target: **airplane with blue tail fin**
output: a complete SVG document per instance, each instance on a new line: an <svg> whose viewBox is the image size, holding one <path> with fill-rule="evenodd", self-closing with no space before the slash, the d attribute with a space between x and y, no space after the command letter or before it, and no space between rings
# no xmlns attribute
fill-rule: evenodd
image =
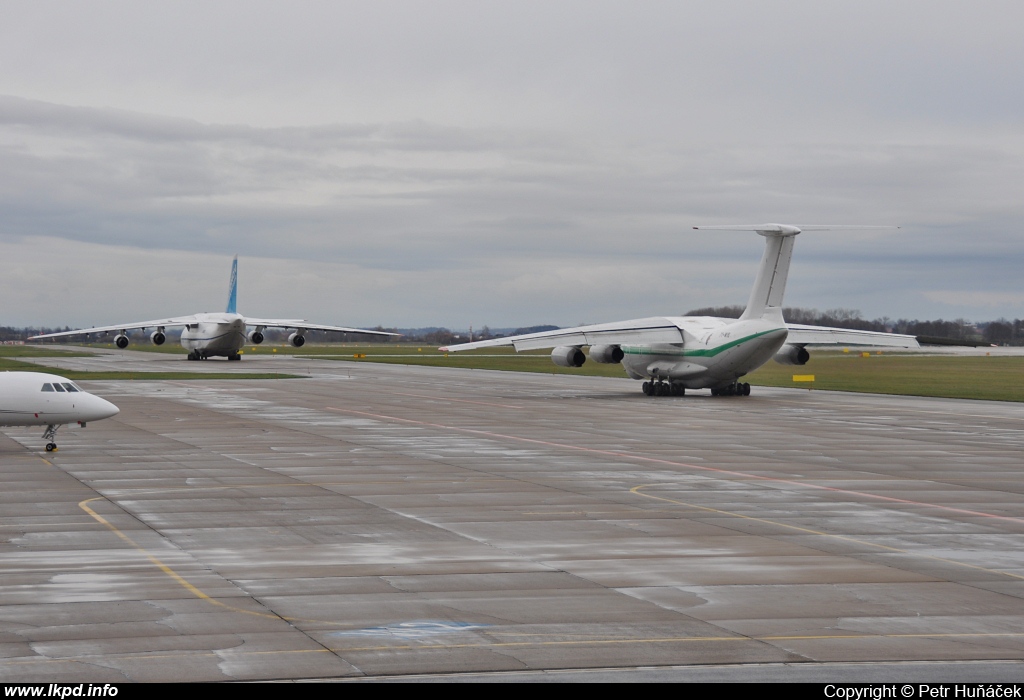
<svg viewBox="0 0 1024 700"><path fill-rule="evenodd" d="M210 357L223 357L236 361L241 359L241 350L247 341L257 345L264 341L264 330L268 328L293 329L287 341L296 348L305 344L304 334L308 331L324 331L375 336L398 336L399 334L379 331L309 323L302 319L280 319L247 317L237 313L237 275L238 259L236 255L232 264L227 307L224 313L201 313L185 316L126 323L33 336L28 340L117 332L114 342L119 349L128 348L129 342L127 331L138 329L154 329L150 335L151 343L161 345L166 341L165 328L182 327L181 344L188 352L188 360L204 360Z"/></svg>

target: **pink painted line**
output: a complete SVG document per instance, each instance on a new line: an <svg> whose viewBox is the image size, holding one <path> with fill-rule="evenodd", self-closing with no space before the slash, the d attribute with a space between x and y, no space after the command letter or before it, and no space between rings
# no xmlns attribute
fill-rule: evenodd
<svg viewBox="0 0 1024 700"><path fill-rule="evenodd" d="M801 487L899 504L928 507L952 513L1002 520L1024 524L1024 519L922 502L792 480L758 475L736 471L644 456L567 444L454 426L328 406L327 410L359 415L375 418L473 434L490 437L626 459L637 461L681 467L724 475Z"/></svg>

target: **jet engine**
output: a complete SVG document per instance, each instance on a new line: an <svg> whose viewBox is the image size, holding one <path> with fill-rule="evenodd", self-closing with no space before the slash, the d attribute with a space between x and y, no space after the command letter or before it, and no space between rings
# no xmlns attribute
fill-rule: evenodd
<svg viewBox="0 0 1024 700"><path fill-rule="evenodd" d="M305 344L305 339L302 334L297 332L291 334L288 339L289 343L296 348L301 347Z"/></svg>
<svg viewBox="0 0 1024 700"><path fill-rule="evenodd" d="M560 346L553 349L551 354L551 358L554 364L564 367L581 367L586 360L586 357L580 348L575 346Z"/></svg>
<svg viewBox="0 0 1024 700"><path fill-rule="evenodd" d="M114 338L114 342L116 346L120 349L126 348L129 344L129 339L125 334L121 333Z"/></svg>
<svg viewBox="0 0 1024 700"><path fill-rule="evenodd" d="M255 330L248 333L247 338L249 342L255 345L259 345L264 341L265 337L263 333L259 330Z"/></svg>
<svg viewBox="0 0 1024 700"><path fill-rule="evenodd" d="M589 358L597 363L608 364L613 364L621 362L624 357L624 353L619 345L595 345L590 347Z"/></svg>
<svg viewBox="0 0 1024 700"><path fill-rule="evenodd" d="M166 337L164 333L158 330L153 332L150 336L151 340L153 344L158 346L164 344Z"/></svg>
<svg viewBox="0 0 1024 700"><path fill-rule="evenodd" d="M785 365L805 365L808 361L810 356L809 353L803 346L787 344L782 346L773 358L777 363Z"/></svg>

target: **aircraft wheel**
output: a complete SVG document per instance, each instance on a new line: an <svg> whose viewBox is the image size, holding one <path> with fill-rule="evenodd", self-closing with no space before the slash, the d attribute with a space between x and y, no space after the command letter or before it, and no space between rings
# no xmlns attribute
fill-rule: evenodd
<svg viewBox="0 0 1024 700"><path fill-rule="evenodd" d="M751 387L749 383L744 383L740 386L742 386L742 395L745 396L750 396L751 391Z"/></svg>
<svg viewBox="0 0 1024 700"><path fill-rule="evenodd" d="M670 390L669 385L663 382L659 382L657 385L657 395L662 397L670 395Z"/></svg>
<svg viewBox="0 0 1024 700"><path fill-rule="evenodd" d="M646 395L651 395L651 383L646 381L642 384L642 390L645 396Z"/></svg>
<svg viewBox="0 0 1024 700"><path fill-rule="evenodd" d="M57 448L56 444L52 442L49 442L45 447L46 451L48 452L52 452L56 450Z"/></svg>

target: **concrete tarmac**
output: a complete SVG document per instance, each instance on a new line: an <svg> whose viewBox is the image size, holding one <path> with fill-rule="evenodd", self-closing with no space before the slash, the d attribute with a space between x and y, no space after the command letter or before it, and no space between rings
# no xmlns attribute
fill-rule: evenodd
<svg viewBox="0 0 1024 700"><path fill-rule="evenodd" d="M4 428L0 434L0 681L13 682L292 680L671 680L963 682L1024 681L1024 407L1018 404L758 388L751 397L645 397L632 380L413 367L247 355L240 363L118 351L93 358L46 358L41 362L73 369L282 371L305 377L286 380L95 381L82 385L121 407L116 418L58 432L59 452L45 453L40 429Z"/></svg>

